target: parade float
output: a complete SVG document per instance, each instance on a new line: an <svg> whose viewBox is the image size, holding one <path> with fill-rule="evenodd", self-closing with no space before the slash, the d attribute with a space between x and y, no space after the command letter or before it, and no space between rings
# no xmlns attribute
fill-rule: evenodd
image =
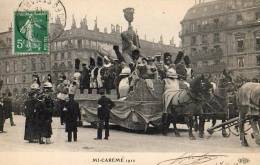
<svg viewBox="0 0 260 165"><path fill-rule="evenodd" d="M163 110L162 105L162 101L163 85L161 80L155 79L153 80L154 88L155 90L150 89L144 79L138 79L133 88L124 99L113 99L116 106L111 110L110 117L110 122L113 124L118 125L125 128L133 130L146 130L150 124L156 127L160 126L162 113ZM121 33L122 41L122 55L126 61L126 62L130 62L131 60L129 57L132 50L140 47L140 46L137 34L134 32L131 23L133 20L134 8L127 8L123 10L125 19L128 21L129 25L128 30ZM87 98L89 99L79 97L77 99L80 104L82 116L83 121L94 124L98 121L97 114L97 98ZM129 42L132 42L131 46L129 48Z"/></svg>

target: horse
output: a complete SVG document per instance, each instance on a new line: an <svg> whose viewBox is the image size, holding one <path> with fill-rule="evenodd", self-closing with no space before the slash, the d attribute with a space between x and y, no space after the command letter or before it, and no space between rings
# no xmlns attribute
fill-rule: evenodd
<svg viewBox="0 0 260 165"><path fill-rule="evenodd" d="M233 82L231 76L226 73L224 70L222 78L219 79L216 85L216 87L214 91L212 91L212 97L202 106L203 110L203 112L200 117L199 120L200 137L203 138L204 134L205 119L209 119L208 120L212 119L212 127L214 127L216 123L217 120L222 120L222 123L229 119L233 118L238 116L236 101L235 97L236 89L237 91L236 86ZM225 126L223 126L222 129L222 135L223 137L227 137L229 136L226 130ZM209 132L212 133L214 132Z"/></svg>
<svg viewBox="0 0 260 165"><path fill-rule="evenodd" d="M240 137L241 145L244 146L249 146L245 136L244 125L246 121L246 120L250 120L250 124L253 130L253 134L252 135L255 139L255 143L259 145L260 145L260 136L259 132L260 124L260 83L246 82L248 83L243 84L238 90L237 97L237 101L239 113L239 123Z"/></svg>
<svg viewBox="0 0 260 165"><path fill-rule="evenodd" d="M170 101L170 103L168 107L164 113L163 112L162 120L163 132L165 135L165 130L167 130L171 122L173 123L175 135L180 136L178 129L176 125L176 124L180 122L182 124L187 124L189 129L189 137L192 141L196 139L193 134L192 130L193 126L193 121L194 123L193 117L197 115L200 115L201 111L201 107L202 105L205 101L207 97L210 97L210 91L212 87L208 79L205 78L203 74L200 76L195 78L191 81L189 89L179 89L179 91L175 92L171 97L167 97Z"/></svg>

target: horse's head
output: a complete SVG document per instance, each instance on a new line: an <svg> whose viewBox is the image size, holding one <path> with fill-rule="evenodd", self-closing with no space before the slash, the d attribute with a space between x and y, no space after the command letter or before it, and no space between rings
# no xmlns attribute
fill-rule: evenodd
<svg viewBox="0 0 260 165"><path fill-rule="evenodd" d="M191 92L197 96L206 98L210 98L211 95L212 85L208 78L207 79L204 75L200 75L202 76L197 77L194 79L193 80L190 84Z"/></svg>

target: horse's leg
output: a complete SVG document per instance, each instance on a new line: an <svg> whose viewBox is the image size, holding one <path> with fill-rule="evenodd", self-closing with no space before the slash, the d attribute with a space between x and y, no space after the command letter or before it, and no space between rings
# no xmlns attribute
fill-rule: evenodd
<svg viewBox="0 0 260 165"><path fill-rule="evenodd" d="M172 121L174 129L174 132L176 137L180 137L180 134L177 127L177 114L175 113L173 113L172 117Z"/></svg>
<svg viewBox="0 0 260 165"><path fill-rule="evenodd" d="M162 118L162 134L166 136L167 136L169 126L170 126L169 118L167 117L170 116L166 113L163 113Z"/></svg>
<svg viewBox="0 0 260 165"><path fill-rule="evenodd" d="M212 126L210 127L214 127L216 125L216 121L217 121L215 117L213 117L212 120Z"/></svg>
<svg viewBox="0 0 260 165"><path fill-rule="evenodd" d="M255 139L256 144L260 145L260 139L259 130L257 124L258 126L258 117L257 116L253 116L251 120L250 119L251 126L253 130L253 134Z"/></svg>
<svg viewBox="0 0 260 165"><path fill-rule="evenodd" d="M198 116L195 116L194 125L194 130L196 133L199 129Z"/></svg>
<svg viewBox="0 0 260 165"><path fill-rule="evenodd" d="M246 147L249 146L245 136L244 127L245 120L244 122L245 117L245 113L240 110L239 117L239 123L240 137L241 145Z"/></svg>
<svg viewBox="0 0 260 165"><path fill-rule="evenodd" d="M202 138L204 137L204 133L205 123L205 119L202 115L200 116L199 117L199 137Z"/></svg>
<svg viewBox="0 0 260 165"><path fill-rule="evenodd" d="M228 134L226 130L226 128L223 124L222 129L222 136L226 138L227 136L228 138ZM223 123L227 120L223 119L222 122Z"/></svg>
<svg viewBox="0 0 260 165"><path fill-rule="evenodd" d="M196 139L194 135L193 134L192 127L193 129L193 118L190 114L189 116L185 117L186 122L188 126L189 132L189 136L190 140L195 140Z"/></svg>

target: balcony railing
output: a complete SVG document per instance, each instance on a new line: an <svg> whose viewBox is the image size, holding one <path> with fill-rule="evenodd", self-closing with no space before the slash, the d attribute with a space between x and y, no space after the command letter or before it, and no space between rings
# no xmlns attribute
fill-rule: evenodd
<svg viewBox="0 0 260 165"><path fill-rule="evenodd" d="M227 69L227 65L224 63L220 63L222 64L207 65L199 66L194 68L194 70L198 73L211 73L222 72L226 67Z"/></svg>

